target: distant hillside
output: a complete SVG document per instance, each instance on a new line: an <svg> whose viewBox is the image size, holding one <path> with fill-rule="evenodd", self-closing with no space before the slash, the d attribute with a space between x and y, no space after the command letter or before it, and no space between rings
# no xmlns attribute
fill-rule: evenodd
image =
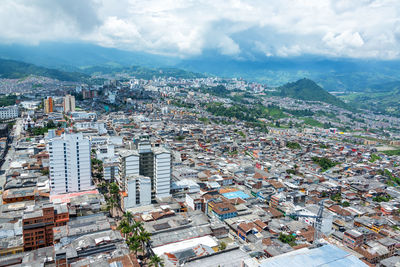
<svg viewBox="0 0 400 267"><path fill-rule="evenodd" d="M363 109L370 110L393 116L400 117L400 81L395 82L389 82L381 84L377 84L370 87L365 90L365 92L354 92L342 95L341 98L351 105L357 108Z"/></svg>
<svg viewBox="0 0 400 267"><path fill-rule="evenodd" d="M282 97L288 97L308 101L319 101L334 105L340 107L348 109L349 108L343 101L336 97L332 95L319 86L313 81L309 79L304 78L295 82L285 84L277 89L281 92L278 94Z"/></svg>
<svg viewBox="0 0 400 267"><path fill-rule="evenodd" d="M394 82L389 82L378 84L373 85L365 91L375 92L373 93L384 92L391 92L400 89L400 81L392 81Z"/></svg>
<svg viewBox="0 0 400 267"><path fill-rule="evenodd" d="M89 77L85 74L74 72L66 72L54 69L46 68L23 62L11 60L0 59L0 78L4 78L17 79L26 77L30 75L42 76L50 78L57 79L61 81L80 81Z"/></svg>
<svg viewBox="0 0 400 267"><path fill-rule="evenodd" d="M271 57L261 53L255 54L249 49L243 49L244 54L233 57L221 55L219 50L206 50L201 55L185 58L152 54L138 51L126 51L113 48L108 48L86 43L44 42L36 45L0 44L0 58L22 61L41 66L72 72L82 72L81 68L86 73L93 71L90 67L103 66L119 67L142 66L156 69L167 67L177 68L197 73L206 73L213 76L218 76L227 78L240 77L250 81L254 81L266 84L272 88L305 77L317 82L327 91L340 92L364 92L368 89L374 90L373 85L394 82L400 78L400 60L382 60L335 58L311 55L305 55L297 57Z"/></svg>
<svg viewBox="0 0 400 267"><path fill-rule="evenodd" d="M191 78L201 78L205 77L205 75L183 70L181 69L167 67L159 68L153 68L138 66L132 66L128 67L107 65L96 66L83 68L80 69L82 72L90 75L95 74L107 74L124 73L128 74L137 78L146 79L151 79L154 77L170 77L190 79Z"/></svg>

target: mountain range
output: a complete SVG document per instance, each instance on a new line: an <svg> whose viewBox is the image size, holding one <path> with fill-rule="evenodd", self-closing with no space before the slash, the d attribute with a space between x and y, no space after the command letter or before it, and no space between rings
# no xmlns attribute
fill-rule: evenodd
<svg viewBox="0 0 400 267"><path fill-rule="evenodd" d="M141 78L147 79L170 76L185 78L203 77L207 75L224 77L228 78L235 77L263 83L270 87L279 88L281 96L287 96L300 99L322 101L344 108L351 106L358 108L370 109L387 114L400 116L399 94L400 88L400 60L387 61L341 58L326 58L313 55L288 58L268 57L261 55L256 58L249 59L224 56L212 51L206 51L200 56L189 58L181 58L138 52L126 51L83 43L42 43L36 46L14 45L0 45L0 76L6 78L21 78L31 74L53 78L66 81L79 81L86 80L91 74L110 74L118 72L123 72ZM340 97L338 99L326 92L330 92Z"/></svg>
<svg viewBox="0 0 400 267"><path fill-rule="evenodd" d="M261 54L251 58L239 58L222 55L214 51L204 51L201 55L189 58L182 58L138 52L126 51L84 43L52 43L48 42L34 46L16 45L0 45L0 58L18 60L50 68L55 68L63 71L82 72L89 74L96 71L101 67L101 72L112 72L118 69L136 66L155 68L170 68L181 69L192 72L230 78L235 77L241 77L251 81L261 82L269 86L274 87L303 78L308 78L313 80L327 91L363 92L369 89L376 89L374 86L386 83L397 82L400 76L400 60L394 60L389 61L362 59L335 58L307 55L296 57L268 57Z"/></svg>
<svg viewBox="0 0 400 267"><path fill-rule="evenodd" d="M26 77L30 75L41 76L47 77L64 81L81 81L89 78L89 76L80 72L70 72L54 69L38 66L32 64L19 61L11 60L0 59L0 78L18 79Z"/></svg>

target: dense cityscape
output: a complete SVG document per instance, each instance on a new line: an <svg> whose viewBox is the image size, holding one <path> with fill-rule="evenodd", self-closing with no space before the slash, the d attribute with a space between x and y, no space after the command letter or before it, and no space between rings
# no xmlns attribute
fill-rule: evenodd
<svg viewBox="0 0 400 267"><path fill-rule="evenodd" d="M117 0L0 0L0 267L400 267L400 1L386 0L279 0Z"/></svg>
<svg viewBox="0 0 400 267"><path fill-rule="evenodd" d="M2 101L5 105L0 109L1 125L2 185L0 266L224 266L289 266L294 260L313 267L331 260L340 265L361 266L396 266L400 244L400 151L399 118L370 111L356 112L350 108L320 101L310 101L274 95L275 88L241 79L155 77L150 80L127 77L112 79L104 78L102 84L92 85L31 76L23 83L10 79L2 79ZM313 81L299 80L296 86Z"/></svg>

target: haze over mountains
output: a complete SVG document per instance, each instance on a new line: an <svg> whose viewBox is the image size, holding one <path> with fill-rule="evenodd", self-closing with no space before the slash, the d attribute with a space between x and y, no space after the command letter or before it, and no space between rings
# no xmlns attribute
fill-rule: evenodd
<svg viewBox="0 0 400 267"><path fill-rule="evenodd" d="M84 72L88 74L98 71L109 72L116 68L122 68L134 66L142 66L155 68L164 67L172 67L194 72L203 73L225 77L241 77L251 81L263 82L270 86L278 86L304 78L309 78L315 81L325 89L329 91L353 91L380 90L381 85L390 90L390 83L397 82L400 78L400 60L379 60L336 58L330 58L319 56L305 55L297 57L267 57L261 54L257 57L251 59L239 58L221 55L215 51L206 51L200 56L186 58L158 55L141 52L126 51L113 48L108 48L86 43L69 43L47 42L35 46L15 45L0 45L0 58L18 60L46 67L75 72Z"/></svg>

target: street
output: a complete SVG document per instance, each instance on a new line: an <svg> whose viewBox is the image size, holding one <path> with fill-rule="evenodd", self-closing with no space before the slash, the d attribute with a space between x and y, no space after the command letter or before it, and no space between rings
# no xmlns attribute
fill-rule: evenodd
<svg viewBox="0 0 400 267"><path fill-rule="evenodd" d="M4 185L6 181L6 177L5 175L7 170L9 169L10 163L13 157L15 150L14 148L19 138L20 134L22 130L22 119L18 118L20 119L17 119L12 134L12 143L9 144L9 149L5 157L4 163L1 167L0 172L0 185L2 188L1 193L4 189ZM0 203L2 204L2 196L0 199Z"/></svg>

